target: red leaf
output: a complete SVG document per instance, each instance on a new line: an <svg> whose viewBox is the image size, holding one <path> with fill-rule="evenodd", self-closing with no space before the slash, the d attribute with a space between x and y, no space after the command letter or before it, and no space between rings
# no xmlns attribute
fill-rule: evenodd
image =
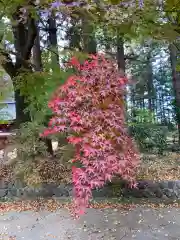
<svg viewBox="0 0 180 240"><path fill-rule="evenodd" d="M80 64L76 57L72 57L69 62L68 65L73 66L79 68L80 66Z"/></svg>
<svg viewBox="0 0 180 240"><path fill-rule="evenodd" d="M82 142L82 138L78 137L72 137L74 136L70 137L67 138L69 143L70 143L74 145L78 144Z"/></svg>
<svg viewBox="0 0 180 240"><path fill-rule="evenodd" d="M138 155L133 145L133 141L128 136L124 115L125 111L123 104L124 87L127 83L128 79L120 75L116 63L106 59L104 55L91 55L89 59L84 62L84 64L80 64L76 57L71 58L68 65L77 68L79 74L75 74L68 78L66 83L60 87L55 95L54 99L49 102L49 107L52 109L54 116L49 122L51 128L44 131L44 136L57 133L66 130L68 137L68 142L74 145L75 151L73 162L78 161L82 164L82 168L72 167L74 190L74 202L77 208L77 214L85 212L80 210L88 206L88 201L92 195L92 189L102 187L106 181L111 181L113 175L121 175L121 177L128 180L133 184L136 169L139 162Z"/></svg>

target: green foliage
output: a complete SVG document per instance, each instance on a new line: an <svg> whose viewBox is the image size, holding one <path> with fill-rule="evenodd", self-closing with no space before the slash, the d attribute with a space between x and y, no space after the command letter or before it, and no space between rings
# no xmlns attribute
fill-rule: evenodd
<svg viewBox="0 0 180 240"><path fill-rule="evenodd" d="M133 122L138 123L152 123L154 120L154 113L149 111L148 109L136 109L138 108L132 110L133 114L132 118L131 120L133 125Z"/></svg>
<svg viewBox="0 0 180 240"><path fill-rule="evenodd" d="M130 128L130 131L132 135L135 139L141 151L152 151L153 149L157 149L159 154L162 154L165 149L166 149L167 143L167 136L168 130L167 132L167 127L161 126L155 124L141 123L135 123L137 124L132 124Z"/></svg>
<svg viewBox="0 0 180 240"><path fill-rule="evenodd" d="M64 83L65 80L70 73L64 70L58 70L57 72L53 71L53 73L45 71L43 72L35 72L27 74L27 73L20 75L16 80L16 88L19 88L22 95L25 96L26 100L28 104L28 108L25 110L30 112L31 118L32 121L36 121L37 122L42 123L46 122L47 117L52 115L47 105L48 100L49 100L57 87Z"/></svg>
<svg viewBox="0 0 180 240"><path fill-rule="evenodd" d="M23 160L24 161L31 159L40 154L44 155L46 151L46 147L43 141L39 141L39 132L42 128L43 130L43 126L40 126L39 123L35 122L27 122L23 124L22 124L16 133L15 141L18 146L18 158Z"/></svg>
<svg viewBox="0 0 180 240"><path fill-rule="evenodd" d="M173 109L175 114L175 119L177 123L178 124L180 113L180 107L178 105L177 101L174 99L172 102Z"/></svg>
<svg viewBox="0 0 180 240"><path fill-rule="evenodd" d="M167 141L168 127L162 126L156 123L152 123L154 118L152 113L145 109L146 110L141 110L137 109L136 112L136 117L131 120L133 121L129 123L129 127L130 133L133 136L137 143L141 151L152 151L153 149L157 150L159 154L162 154L165 149L166 149L167 145Z"/></svg>
<svg viewBox="0 0 180 240"><path fill-rule="evenodd" d="M38 185L40 182L40 180L36 170L37 166L36 167L37 161L37 156L40 156L44 158L47 157L47 153L45 144L43 141L39 141L39 129L43 128L43 126L40 127L39 123L31 122L29 122L22 124L18 130L17 129L16 135L14 138L14 142L18 148L17 157L15 161L13 162L14 168L14 175L27 183L30 176L32 181L32 185ZM33 179L32 177L33 174Z"/></svg>
<svg viewBox="0 0 180 240"><path fill-rule="evenodd" d="M71 165L68 161L72 158L74 151L71 144L67 144L64 140L64 135L60 136L59 139L64 147L59 148L57 154L57 158L50 159L47 152L47 148L44 141L40 141L39 136L39 132L43 130L44 126L36 122L28 122L21 125L17 131L17 135L13 138L15 143L18 148L18 154L16 160L12 164L14 171L15 177L21 179L27 185L35 187L43 183L48 182L53 182L57 183L64 182L69 183L71 180L71 175L70 173L71 169Z"/></svg>

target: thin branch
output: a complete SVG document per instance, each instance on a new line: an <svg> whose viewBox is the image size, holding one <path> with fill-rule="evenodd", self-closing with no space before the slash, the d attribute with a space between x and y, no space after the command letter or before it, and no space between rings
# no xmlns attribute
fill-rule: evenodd
<svg viewBox="0 0 180 240"><path fill-rule="evenodd" d="M125 60L138 61L142 62L142 60L138 59L138 56L136 55L125 55L124 59L125 57ZM104 52L108 55L110 55L112 57L116 57L117 55L117 53L107 52L108 51Z"/></svg>
<svg viewBox="0 0 180 240"><path fill-rule="evenodd" d="M5 71L9 74L11 78L15 77L17 73L17 69L18 70L15 65L14 65L10 56L10 54L14 55L15 57L19 56L16 52L12 51L8 51L8 53L6 50L2 49L0 49L0 53L1 55L4 59L1 60L1 64ZM22 64L25 69L30 69L35 67L35 65L30 62L28 61L30 60L26 60L21 58Z"/></svg>
<svg viewBox="0 0 180 240"><path fill-rule="evenodd" d="M59 57L59 54L51 49L47 47L43 46L42 48L47 50L51 52Z"/></svg>
<svg viewBox="0 0 180 240"><path fill-rule="evenodd" d="M180 53L180 46L178 46L174 41L173 44Z"/></svg>
<svg viewBox="0 0 180 240"><path fill-rule="evenodd" d="M47 47L44 46L41 48L47 50L51 52L59 57L59 54L51 49ZM75 49L68 47L64 47L64 49L60 52L68 51L72 52L76 50ZM57 46L58 48L62 48L62 46L58 45Z"/></svg>

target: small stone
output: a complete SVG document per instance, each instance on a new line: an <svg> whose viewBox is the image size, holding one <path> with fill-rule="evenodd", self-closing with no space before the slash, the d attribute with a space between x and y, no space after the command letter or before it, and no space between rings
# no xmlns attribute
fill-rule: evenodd
<svg viewBox="0 0 180 240"><path fill-rule="evenodd" d="M179 190L180 188L180 180L176 181L176 186Z"/></svg>
<svg viewBox="0 0 180 240"><path fill-rule="evenodd" d="M132 196L136 198L142 198L143 196L143 191L144 193L143 189L140 189L134 188L132 189L124 189L123 196L127 197L128 196Z"/></svg>
<svg viewBox="0 0 180 240"><path fill-rule="evenodd" d="M168 181L163 181L159 183L159 186L161 189L168 188Z"/></svg>
<svg viewBox="0 0 180 240"><path fill-rule="evenodd" d="M137 186L139 190L140 189L146 189L148 186L150 182L146 181L139 181Z"/></svg>
<svg viewBox="0 0 180 240"><path fill-rule="evenodd" d="M174 181L169 181L168 184L168 188L170 189L174 189L176 185L176 182Z"/></svg>
<svg viewBox="0 0 180 240"><path fill-rule="evenodd" d="M176 195L173 189L164 189L164 191L163 191L165 195L169 198L173 199L177 199Z"/></svg>
<svg viewBox="0 0 180 240"><path fill-rule="evenodd" d="M159 188L157 188L154 193L155 193L156 197L161 198L162 198L163 194L162 190Z"/></svg>
<svg viewBox="0 0 180 240"><path fill-rule="evenodd" d="M0 189L0 198L5 197L7 195L8 191L7 189Z"/></svg>
<svg viewBox="0 0 180 240"><path fill-rule="evenodd" d="M169 198L165 195L163 194L161 198L162 200L167 201Z"/></svg>
<svg viewBox="0 0 180 240"><path fill-rule="evenodd" d="M152 189L153 193L154 192L158 189L159 189L159 183L152 183L154 182L150 183L148 186L148 189Z"/></svg>
<svg viewBox="0 0 180 240"><path fill-rule="evenodd" d="M14 182L14 186L17 188L24 188L25 186L25 185L20 179L16 179Z"/></svg>
<svg viewBox="0 0 180 240"><path fill-rule="evenodd" d="M69 193L67 189L66 189L62 186L61 185L58 187L53 189L53 194L57 197L69 197Z"/></svg>
<svg viewBox="0 0 180 240"><path fill-rule="evenodd" d="M152 193L150 189L144 189L143 193L143 197L148 198L150 198L154 196L153 191Z"/></svg>
<svg viewBox="0 0 180 240"><path fill-rule="evenodd" d="M6 189L8 186L8 184L6 180L5 179L1 179L0 182L0 189Z"/></svg>

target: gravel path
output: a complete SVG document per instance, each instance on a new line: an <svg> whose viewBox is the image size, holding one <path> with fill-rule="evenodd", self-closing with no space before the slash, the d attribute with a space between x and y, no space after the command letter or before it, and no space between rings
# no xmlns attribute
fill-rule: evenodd
<svg viewBox="0 0 180 240"><path fill-rule="evenodd" d="M116 240L128 240L132 239L141 240L180 240L180 209L170 208L172 209L158 209L160 210L141 208L140 207L130 211L125 211L114 209L107 209L101 210L93 209L89 209L87 214L79 220L73 220L67 211L63 209L55 212L42 211L37 213L31 211L23 212L8 212L0 215L0 240L42 240L40 239L49 240Z"/></svg>

